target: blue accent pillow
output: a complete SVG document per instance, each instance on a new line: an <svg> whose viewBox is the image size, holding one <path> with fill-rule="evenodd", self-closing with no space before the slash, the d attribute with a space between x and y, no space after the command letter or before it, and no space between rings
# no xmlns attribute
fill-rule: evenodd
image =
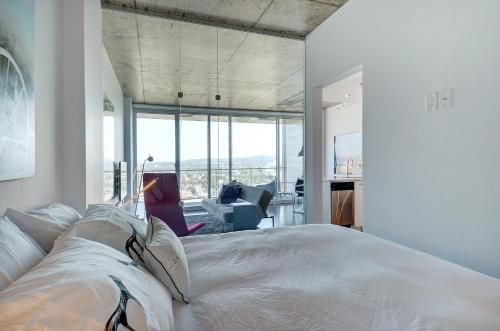
<svg viewBox="0 0 500 331"><path fill-rule="evenodd" d="M221 202L223 204L227 204L236 202L240 195L242 190L242 187L238 185L223 185L220 196Z"/></svg>
<svg viewBox="0 0 500 331"><path fill-rule="evenodd" d="M222 196L224 192L228 185L224 184L223 184L220 189L218 194L218 198L222 198Z"/></svg>

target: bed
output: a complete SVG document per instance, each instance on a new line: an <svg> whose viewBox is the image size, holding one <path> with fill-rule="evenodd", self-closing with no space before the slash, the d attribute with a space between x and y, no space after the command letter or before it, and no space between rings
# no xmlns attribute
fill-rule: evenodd
<svg viewBox="0 0 500 331"><path fill-rule="evenodd" d="M8 211L0 220L0 330L117 330L124 329L163 331L179 331L380 330L500 330L500 280L475 272L426 254L353 230L332 225L310 225L178 238L161 219L151 218L147 224L115 206L91 205L83 218L69 207L56 204L27 213Z"/></svg>
<svg viewBox="0 0 500 331"><path fill-rule="evenodd" d="M175 302L173 308L175 330L226 330L230 331L249 330L500 330L500 280L486 276L434 257L357 231L331 225L308 225L183 238L182 242L188 259L191 288L191 302L187 305Z"/></svg>

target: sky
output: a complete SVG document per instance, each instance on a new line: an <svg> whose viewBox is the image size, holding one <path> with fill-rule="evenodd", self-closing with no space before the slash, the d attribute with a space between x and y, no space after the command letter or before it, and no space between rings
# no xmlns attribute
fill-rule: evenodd
<svg viewBox="0 0 500 331"><path fill-rule="evenodd" d="M355 133L335 136L336 142L335 140L334 152L337 156L337 160L341 162L346 162L346 160L351 159L357 160L362 158L362 132Z"/></svg>
<svg viewBox="0 0 500 331"><path fill-rule="evenodd" d="M114 147L115 149L114 142L114 117L112 116L104 116L103 123L103 130L104 138L103 136L104 146L104 160L118 161L122 161L120 160L115 160L114 153Z"/></svg>
<svg viewBox="0 0 500 331"><path fill-rule="evenodd" d="M141 118L137 118L138 154L138 160L144 160L150 153L158 161L175 162L175 122L172 116L172 120ZM274 156L276 152L276 124L242 123L234 122L233 127L233 158L267 155ZM207 155L207 123L200 121L181 121L181 160L206 159ZM219 126L221 141L219 153L221 158L227 158L228 142L221 137L228 137L227 124L223 123ZM215 138L212 147L212 156L217 155L217 142ZM217 132L217 124L212 121L213 138Z"/></svg>

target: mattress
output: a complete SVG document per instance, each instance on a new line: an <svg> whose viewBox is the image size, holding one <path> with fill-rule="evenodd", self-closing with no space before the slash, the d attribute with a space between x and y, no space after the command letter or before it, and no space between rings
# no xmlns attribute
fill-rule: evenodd
<svg viewBox="0 0 500 331"><path fill-rule="evenodd" d="M470 270L426 254L356 231L331 225L307 225L182 238L189 265L191 288L189 305L174 303L174 316L175 330L302 330L500 330L500 280Z"/></svg>

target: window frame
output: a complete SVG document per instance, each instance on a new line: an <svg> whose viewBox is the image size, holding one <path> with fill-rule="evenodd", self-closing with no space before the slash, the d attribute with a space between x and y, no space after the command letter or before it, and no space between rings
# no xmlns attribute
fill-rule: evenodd
<svg viewBox="0 0 500 331"><path fill-rule="evenodd" d="M281 171L286 172L286 164L281 164L283 150L281 140L282 121L288 119L301 119L304 126L304 113L300 112L294 113L290 112L268 111L229 109L206 108L198 107L158 106L139 104L133 104L132 125L132 147L131 164L135 165L136 167L129 167L130 175L131 176L138 164L137 155L137 115L143 113L147 114L170 115L174 115L175 121L175 171L178 177L180 176L180 150L181 146L180 135L180 131L181 115L186 114L207 115L207 154L208 188L208 198L213 198L211 190L212 169L211 140L211 125L216 122L212 120L218 116L228 116L228 154L229 176L230 180L233 180L233 145L232 140L233 117L242 117L271 119L275 121L276 125L276 183L278 189L282 188L281 181ZM137 194L137 179L132 184L133 194Z"/></svg>

